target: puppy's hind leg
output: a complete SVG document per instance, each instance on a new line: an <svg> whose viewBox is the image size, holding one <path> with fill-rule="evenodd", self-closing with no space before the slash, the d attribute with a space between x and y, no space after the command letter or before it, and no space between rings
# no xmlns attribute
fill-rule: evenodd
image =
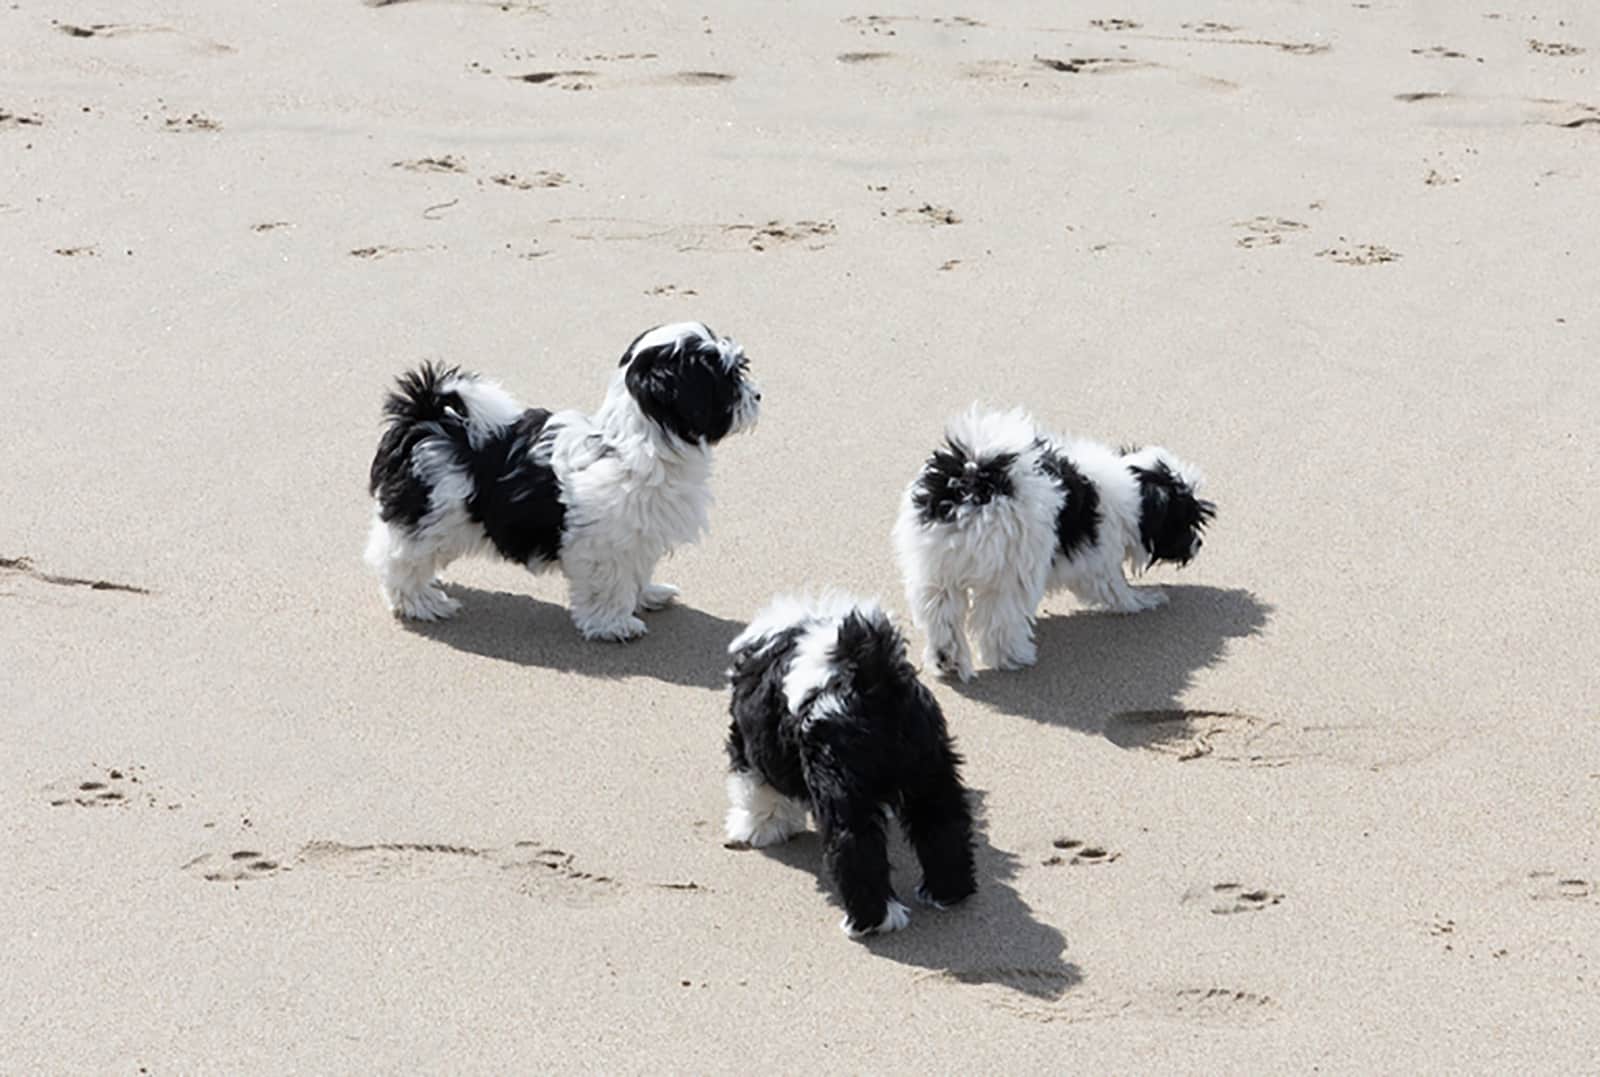
<svg viewBox="0 0 1600 1077"><path fill-rule="evenodd" d="M917 890L918 898L928 904L943 908L962 901L977 889L972 844L972 821L966 794L958 778L953 753L944 751L945 761L938 772L916 787L908 789L903 796L899 816L904 832L914 848L923 871L923 879Z"/></svg>
<svg viewBox="0 0 1600 1077"><path fill-rule="evenodd" d="M424 535L409 534L404 530L375 517L370 531L365 554L366 563L377 573L384 602L394 614L403 618L424 621L447 619L459 612L461 603L445 593L436 577L441 559L439 549Z"/></svg>
<svg viewBox="0 0 1600 1077"><path fill-rule="evenodd" d="M882 806L835 764L836 755L807 750L806 778L824 849L825 866L837 887L846 912L840 928L851 938L900 930L908 925L911 911L893 895Z"/></svg>
<svg viewBox="0 0 1600 1077"><path fill-rule="evenodd" d="M974 674L973 662L965 632L968 602L965 590L957 587L928 585L916 590L910 597L914 620L927 637L923 665L935 668L942 676L957 676L962 682L970 681Z"/></svg>
<svg viewBox="0 0 1600 1077"><path fill-rule="evenodd" d="M780 843L806 828L806 806L801 802L785 796L751 770L737 769L729 774L727 781L729 805L725 823L727 841L758 848Z"/></svg>

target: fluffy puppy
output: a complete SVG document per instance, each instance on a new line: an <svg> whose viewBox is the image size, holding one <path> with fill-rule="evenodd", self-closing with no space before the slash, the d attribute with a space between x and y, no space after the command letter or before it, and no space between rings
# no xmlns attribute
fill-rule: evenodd
<svg viewBox="0 0 1600 1077"><path fill-rule="evenodd" d="M840 926L851 937L905 928L910 914L891 886L885 831L885 809L893 809L924 871L918 898L939 908L961 901L975 891L971 816L955 750L939 707L906 658L904 639L877 605L836 595L820 600L787 597L774 600L732 643L727 833L729 840L758 847L781 842L805 827L807 809L815 816L828 869L847 912Z"/></svg>
<svg viewBox="0 0 1600 1077"><path fill-rule="evenodd" d="M559 566L568 578L572 621L588 639L622 641L647 631L637 612L661 608L677 597L676 587L651 581L656 564L672 547L697 540L708 524L712 448L725 437L755 424L761 395L746 375L748 362L741 347L701 323L687 322L649 329L628 346L597 413L524 408L495 383L471 373L427 364L402 376L385 403L388 424L371 465L369 488L376 508L364 557L379 577L384 601L400 617L431 620L453 616L460 604L443 591L437 573L461 555L492 551L537 573Z"/></svg>
<svg viewBox="0 0 1600 1077"><path fill-rule="evenodd" d="M1006 670L1034 664L1033 622L1045 592L1065 587L1083 601L1115 612L1134 613L1164 604L1167 596L1156 587L1131 587L1124 566L1139 574L1158 561L1186 565L1202 547L1202 532L1215 515L1214 504L1199 497L1201 474L1160 447L1114 449L1094 441L1061 439L1042 430L1023 410L985 411L975 407L947 424L945 445L934 452L905 491L893 535L914 623L927 637L924 663L966 682L974 673L966 632L970 620L983 662Z"/></svg>

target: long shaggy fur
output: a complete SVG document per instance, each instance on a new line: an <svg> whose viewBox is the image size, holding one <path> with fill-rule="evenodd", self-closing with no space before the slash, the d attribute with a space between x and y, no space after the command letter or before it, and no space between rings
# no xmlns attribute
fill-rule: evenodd
<svg viewBox="0 0 1600 1077"><path fill-rule="evenodd" d="M847 911L841 927L852 937L904 928L911 914L892 889L885 831L885 810L893 809L924 870L918 897L940 908L963 900L976 890L970 811L956 752L939 707L906 658L904 640L878 605L837 595L818 599L785 597L775 600L732 642L727 838L758 847L782 841L804 828L808 809L817 821L827 867Z"/></svg>
<svg viewBox="0 0 1600 1077"><path fill-rule="evenodd" d="M677 545L698 540L709 520L711 448L724 437L750 427L757 419L760 394L746 376L747 361L740 346L697 322L653 328L635 339L624 354L600 409L594 414L521 407L497 384L475 374L428 364L401 376L385 404L387 424L371 466L369 488L375 502L365 559L379 577L385 603L399 616L427 621L456 614L460 604L444 592L437 574L459 556L490 551L537 572L559 567L569 580L572 621L590 639L626 640L647 631L637 612L664 607L677 595L676 588L651 581L657 562Z"/></svg>
<svg viewBox="0 0 1600 1077"><path fill-rule="evenodd" d="M1091 440L1059 438L1043 430L1022 410L986 411L975 407L948 423L945 443L933 453L904 493L893 537L915 625L926 637L925 664L966 681L975 673L967 632L971 627L983 662L1004 669L1030 666L1037 660L1032 626L1045 593L1065 587L1086 603L1125 614L1151 609L1167 601L1159 588L1130 586L1125 568L1138 575L1159 560L1185 565L1200 550L1203 530L1215 515L1214 504L1199 497L1201 474L1160 447L1115 449Z"/></svg>

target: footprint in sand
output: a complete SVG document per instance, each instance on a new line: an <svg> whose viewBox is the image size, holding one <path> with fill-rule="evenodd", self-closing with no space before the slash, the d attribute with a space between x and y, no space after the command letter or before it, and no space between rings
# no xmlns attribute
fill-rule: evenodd
<svg viewBox="0 0 1600 1077"><path fill-rule="evenodd" d="M1156 66L1148 62L1126 57L1077 57L1065 59L1035 56L1034 60L1038 65L1057 72L1073 74L1101 74L1134 70Z"/></svg>
<svg viewBox="0 0 1600 1077"><path fill-rule="evenodd" d="M569 91L585 91L594 89L601 76L600 72L590 69L569 69L565 70L544 70L506 76L512 80L538 86L547 86ZM733 81L736 76L731 73L711 70L686 70L663 75L650 80L654 85L699 86L721 85Z"/></svg>
<svg viewBox="0 0 1600 1077"><path fill-rule="evenodd" d="M915 207L903 207L895 211L895 215L901 219L912 220L937 226L959 224L962 220L952 209L928 203Z"/></svg>
<svg viewBox="0 0 1600 1077"><path fill-rule="evenodd" d="M282 221L271 221L256 224L251 226L251 231L258 233L265 233L285 228L293 227L292 222Z"/></svg>
<svg viewBox="0 0 1600 1077"><path fill-rule="evenodd" d="M1053 840L1052 845L1058 852L1047 857L1041 861L1042 866L1079 866L1109 864L1119 859L1121 854L1096 845L1089 844L1079 839L1062 837Z"/></svg>
<svg viewBox="0 0 1600 1077"><path fill-rule="evenodd" d="M1182 904L1205 906L1212 914L1225 915L1261 911L1281 903L1285 895L1262 888L1246 889L1241 883L1225 882L1211 885L1192 888L1183 895Z"/></svg>
<svg viewBox="0 0 1600 1077"><path fill-rule="evenodd" d="M1098 18L1090 20L1090 25L1097 29L1114 32L1127 31L1141 28L1141 24L1134 20L1114 17L1115 18Z"/></svg>
<svg viewBox="0 0 1600 1077"><path fill-rule="evenodd" d="M170 118L165 120L163 126L165 131L178 133L201 132L213 132L221 130L222 126L218 121L199 113L192 113L186 117Z"/></svg>
<svg viewBox="0 0 1600 1077"><path fill-rule="evenodd" d="M419 247L399 247L384 245L376 245L352 249L348 253L353 257L368 260L377 260L405 253L413 253L435 249L431 246Z"/></svg>
<svg viewBox="0 0 1600 1077"><path fill-rule="evenodd" d="M1236 245L1246 249L1280 245L1287 235L1307 230L1308 226L1304 223L1284 218L1266 215L1259 215L1247 220L1234 222L1234 228L1243 230L1247 233L1236 240Z"/></svg>
<svg viewBox="0 0 1600 1077"><path fill-rule="evenodd" d="M892 54L888 52L878 51L852 51L838 54L836 58L837 62L848 64L855 64L866 63L890 58Z"/></svg>
<svg viewBox="0 0 1600 1077"><path fill-rule="evenodd" d="M174 35L201 52L215 54L228 54L236 51L232 46L187 34L172 27L149 24L123 24L101 23L83 25L67 23L51 20L56 29L67 36L79 39L104 39L143 35Z"/></svg>
<svg viewBox="0 0 1600 1077"><path fill-rule="evenodd" d="M1273 768L1307 762L1316 762L1377 771L1430 758L1446 747L1450 733L1412 725L1400 730L1386 724L1298 725L1233 711L1211 710L1164 709L1117 712L1106 721L1105 737L1119 747L1172 757L1182 764L1197 760L1236 766Z"/></svg>
<svg viewBox="0 0 1600 1077"><path fill-rule="evenodd" d="M746 249L761 251L783 246L799 246L809 250L824 250L837 228L828 220L768 221L762 224L733 223L729 224L655 221L631 218L601 217L551 218L546 222L576 241L643 242L667 246L678 252L701 251L731 252Z"/></svg>
<svg viewBox="0 0 1600 1077"><path fill-rule="evenodd" d="M1430 46L1422 48L1414 48L1410 50L1411 54L1427 58L1442 59L1474 59L1479 63L1484 62L1482 57L1472 57L1465 53L1441 46Z"/></svg>
<svg viewBox="0 0 1600 1077"><path fill-rule="evenodd" d="M464 174L467 170L465 160L447 154L436 157L424 157L393 162L391 167L419 173L441 173Z"/></svg>
<svg viewBox="0 0 1600 1077"><path fill-rule="evenodd" d="M4 109L0 109L0 130L8 127L41 126L44 120L36 114L24 114L14 113Z"/></svg>
<svg viewBox="0 0 1600 1077"><path fill-rule="evenodd" d="M918 985L976 988L983 991L982 1000L998 1012L1035 1024L1076 1024L1122 1018L1179 1020L1192 1023L1240 1027L1258 1024L1276 1017L1278 1008L1273 998L1257 992L1222 986L1153 986L1120 991L1082 983L1080 977L1070 973L1021 968L1013 969L982 969L964 974L945 972L920 977Z"/></svg>
<svg viewBox="0 0 1600 1077"><path fill-rule="evenodd" d="M1536 54L1558 57L1570 57L1584 54L1586 50L1582 47L1566 43L1556 42L1545 42L1530 38L1527 42L1528 50Z"/></svg>
<svg viewBox="0 0 1600 1077"><path fill-rule="evenodd" d="M1340 236L1341 244L1315 252L1317 257L1341 264L1361 266L1378 265L1401 260L1401 254L1380 244L1350 244Z"/></svg>
<svg viewBox="0 0 1600 1077"><path fill-rule="evenodd" d="M644 294L651 296L676 296L691 297L700 294L694 289L681 287L674 284L664 284L647 289Z"/></svg>
<svg viewBox="0 0 1600 1077"><path fill-rule="evenodd" d="M1594 897L1600 892L1600 887L1593 882L1573 874L1565 875L1550 871L1535 871L1528 874L1529 892L1533 900L1550 901L1584 901Z"/></svg>
<svg viewBox="0 0 1600 1077"><path fill-rule="evenodd" d="M1192 23L1181 23L1181 28L1197 34L1222 34L1239 32L1240 27L1230 24L1213 21L1203 21Z"/></svg>
<svg viewBox="0 0 1600 1077"><path fill-rule="evenodd" d="M481 879L504 883L522 894L574 905L586 905L607 899L622 889L616 880L580 869L571 853L538 842L522 841L500 850L450 844L414 843L349 844L329 841L307 842L292 857L276 857L248 849L199 856L183 865L183 869L210 882L239 882L265 879L290 870L304 870L363 881ZM700 890L696 884L665 884L671 890Z"/></svg>
<svg viewBox="0 0 1600 1077"><path fill-rule="evenodd" d="M985 27L984 22L962 15L948 16L886 15L870 14L846 16L840 20L843 24L855 27L859 33L872 33L887 36L896 36L895 24L914 24L961 29Z"/></svg>
<svg viewBox="0 0 1600 1077"><path fill-rule="evenodd" d="M103 808L141 807L150 808L164 806L169 810L177 810L181 804L164 800L159 790L145 780L143 766L95 767L88 776L60 779L46 785L42 791L45 800L52 807Z"/></svg>
<svg viewBox="0 0 1600 1077"><path fill-rule="evenodd" d="M539 170L525 177L516 173L502 173L491 176L491 183L514 190L529 190L543 188L554 188L564 186L569 182L567 176L557 171Z"/></svg>
<svg viewBox="0 0 1600 1077"><path fill-rule="evenodd" d="M65 257L99 257L98 248L94 245L79 245L74 246L54 248L52 253Z"/></svg>
<svg viewBox="0 0 1600 1077"><path fill-rule="evenodd" d="M253 850L238 850L223 854L204 854L184 864L183 869L207 881L235 883L267 879L290 869L277 860Z"/></svg>

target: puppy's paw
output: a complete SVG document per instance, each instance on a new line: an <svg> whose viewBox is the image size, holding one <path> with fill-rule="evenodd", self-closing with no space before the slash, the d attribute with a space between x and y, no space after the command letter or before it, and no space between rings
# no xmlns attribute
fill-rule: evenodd
<svg viewBox="0 0 1600 1077"><path fill-rule="evenodd" d="M579 630L586 639L594 641L625 642L645 635L648 630L646 624L636 616L630 615L625 617L602 621L592 621L578 624Z"/></svg>
<svg viewBox="0 0 1600 1077"><path fill-rule="evenodd" d="M1030 642L1023 646L1019 646L1001 654L995 664L997 669L1006 670L1018 670L1034 666L1037 661L1037 654L1035 645Z"/></svg>
<svg viewBox="0 0 1600 1077"><path fill-rule="evenodd" d="M1169 600L1165 592L1157 587L1147 586L1128 589L1126 593L1115 597L1108 607L1112 612L1132 614L1155 609L1167 604Z"/></svg>
<svg viewBox="0 0 1600 1077"><path fill-rule="evenodd" d="M394 597L392 608L395 614L404 619L428 622L448 619L460 612L461 602L449 596L439 587L429 587L419 591Z"/></svg>
<svg viewBox="0 0 1600 1077"><path fill-rule="evenodd" d="M729 844L759 848L779 844L786 841L798 831L792 820L779 816L770 816L759 818L743 812L730 813L725 829Z"/></svg>
<svg viewBox="0 0 1600 1077"><path fill-rule="evenodd" d="M958 654L951 650L938 649L930 645L924 653L924 665L935 669L939 676L947 679L953 677L957 678L964 683L973 680L974 670L970 661L963 655Z"/></svg>
<svg viewBox="0 0 1600 1077"><path fill-rule="evenodd" d="M639 599L639 609L646 611L658 611L672 604L680 594L680 589L673 585L657 583L651 583L645 585L641 591Z"/></svg>
<svg viewBox="0 0 1600 1077"><path fill-rule="evenodd" d="M880 923L863 927L854 925L847 915L841 922L841 928L851 939L858 939L874 934L885 934L904 929L909 925L911 916L910 910L895 898L891 897L888 901L884 918Z"/></svg>

